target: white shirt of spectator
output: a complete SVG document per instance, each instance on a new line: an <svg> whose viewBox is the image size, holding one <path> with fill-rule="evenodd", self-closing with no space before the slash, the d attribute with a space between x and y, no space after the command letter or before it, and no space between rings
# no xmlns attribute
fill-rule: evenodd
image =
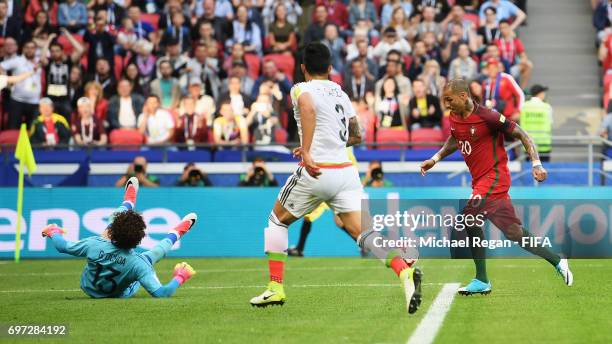
<svg viewBox="0 0 612 344"><path fill-rule="evenodd" d="M346 141L348 137L348 125L349 119L356 116L355 112L349 98L339 85L331 81L325 80L311 80L313 81L299 83L294 86L291 91L292 102L294 109L294 114L297 124L301 143L302 139L302 130L299 107L298 106L298 98L305 93L309 93L314 104L316 119L316 125L312 145L310 151L312 157L316 163L325 163L340 164L349 162L346 152Z"/></svg>
<svg viewBox="0 0 612 344"><path fill-rule="evenodd" d="M120 128L135 128L136 124L136 115L133 108L132 99L130 98L125 98L121 97L120 100L119 113L118 117Z"/></svg>
<svg viewBox="0 0 612 344"><path fill-rule="evenodd" d="M147 117L146 130L147 143L153 144L158 143L162 143L166 141L169 137L174 126L174 122L171 114L167 111L162 109L158 109L154 114ZM138 126L141 125L144 117L142 113L138 119Z"/></svg>
<svg viewBox="0 0 612 344"><path fill-rule="evenodd" d="M244 102L242 96L238 95L230 95L232 109L233 109L234 114L239 114L244 116Z"/></svg>
<svg viewBox="0 0 612 344"><path fill-rule="evenodd" d="M373 55L378 59L380 66L386 65L386 61L387 53L392 50L397 50L403 55L407 55L411 53L411 49L410 45L406 40L402 38L398 38L392 45L382 40L377 44L373 51Z"/></svg>
<svg viewBox="0 0 612 344"><path fill-rule="evenodd" d="M7 87L8 81L8 76L6 75L0 75L0 90L2 90Z"/></svg>
<svg viewBox="0 0 612 344"><path fill-rule="evenodd" d="M19 102L31 104L39 104L42 87L41 78L41 68L38 71L28 78L15 84L12 88L11 97L15 100ZM0 63L0 67L7 72L12 72L13 75L19 75L34 70L36 64L29 61L22 55L16 55Z"/></svg>

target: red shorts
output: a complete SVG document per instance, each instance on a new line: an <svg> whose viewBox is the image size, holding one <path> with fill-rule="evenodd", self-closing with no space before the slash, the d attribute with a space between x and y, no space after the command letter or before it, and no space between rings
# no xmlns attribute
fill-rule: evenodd
<svg viewBox="0 0 612 344"><path fill-rule="evenodd" d="M494 178L490 178L485 176L474 183L472 192L466 206L463 209L463 213L475 215L482 214L485 218L489 220L503 232L511 225L516 224L523 225L516 215L515 210L508 192L509 186L497 184Z"/></svg>

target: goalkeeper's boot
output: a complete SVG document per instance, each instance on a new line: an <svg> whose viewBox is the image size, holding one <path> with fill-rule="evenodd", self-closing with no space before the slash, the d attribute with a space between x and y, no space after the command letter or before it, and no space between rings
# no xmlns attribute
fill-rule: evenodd
<svg viewBox="0 0 612 344"><path fill-rule="evenodd" d="M407 308L409 314L412 314L416 312L421 302L421 278L422 274L420 270L415 268L409 267L400 272L399 278L400 278L405 295Z"/></svg>
<svg viewBox="0 0 612 344"><path fill-rule="evenodd" d="M190 213L185 216L184 216L182 220L174 229L170 230L169 234L170 233L174 233L177 237L179 239L187 233L195 224L197 220L197 214L193 213Z"/></svg>
<svg viewBox="0 0 612 344"><path fill-rule="evenodd" d="M474 278L469 284L464 287L459 288L457 292L461 295L467 296L475 294L481 294L485 295L490 293L492 289L491 283L489 282L486 283Z"/></svg>
<svg viewBox="0 0 612 344"><path fill-rule="evenodd" d="M563 276L564 281L567 286L572 286L573 282L573 275L569 267L568 260L566 259L561 259L559 263L557 264L556 269L558 273L562 278Z"/></svg>
<svg viewBox="0 0 612 344"><path fill-rule="evenodd" d="M130 178L129 178L125 185L124 200L124 202L130 202L132 206L132 210L133 209L135 208L137 195L139 188L139 182L137 178L136 177L132 177Z"/></svg>
<svg viewBox="0 0 612 344"><path fill-rule="evenodd" d="M274 305L284 305L286 298L284 291L283 285L279 283L274 281L270 281L266 290L261 295L254 297L249 301L252 306L263 307Z"/></svg>

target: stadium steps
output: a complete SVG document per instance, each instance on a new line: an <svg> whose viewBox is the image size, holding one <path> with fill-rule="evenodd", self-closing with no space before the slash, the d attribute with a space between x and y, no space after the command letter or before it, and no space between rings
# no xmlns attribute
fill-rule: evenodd
<svg viewBox="0 0 612 344"><path fill-rule="evenodd" d="M535 66L530 84L540 83L549 86L548 99L553 107L555 120L553 135L586 135L595 133L601 120L601 101L600 72L597 62L595 41L596 33L591 22L592 12L588 1L564 0L539 0L528 2L528 25L521 28L519 34L525 45L528 54ZM562 149L553 147L553 161L569 161L586 160L584 148L572 147L563 147L563 153L575 152L575 158L555 157L555 152Z"/></svg>

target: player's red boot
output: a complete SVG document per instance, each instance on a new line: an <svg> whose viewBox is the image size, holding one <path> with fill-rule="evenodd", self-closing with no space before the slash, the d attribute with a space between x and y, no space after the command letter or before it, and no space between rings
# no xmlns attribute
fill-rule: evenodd
<svg viewBox="0 0 612 344"><path fill-rule="evenodd" d="M132 208L135 208L137 195L139 187L139 182L137 178L136 177L132 177L130 178L129 178L125 185L124 202L130 202L132 206Z"/></svg>
<svg viewBox="0 0 612 344"><path fill-rule="evenodd" d="M174 233L177 237L179 239L189 231L195 224L197 219L197 215L194 213L188 213L182 220L174 229L169 232L170 233Z"/></svg>

